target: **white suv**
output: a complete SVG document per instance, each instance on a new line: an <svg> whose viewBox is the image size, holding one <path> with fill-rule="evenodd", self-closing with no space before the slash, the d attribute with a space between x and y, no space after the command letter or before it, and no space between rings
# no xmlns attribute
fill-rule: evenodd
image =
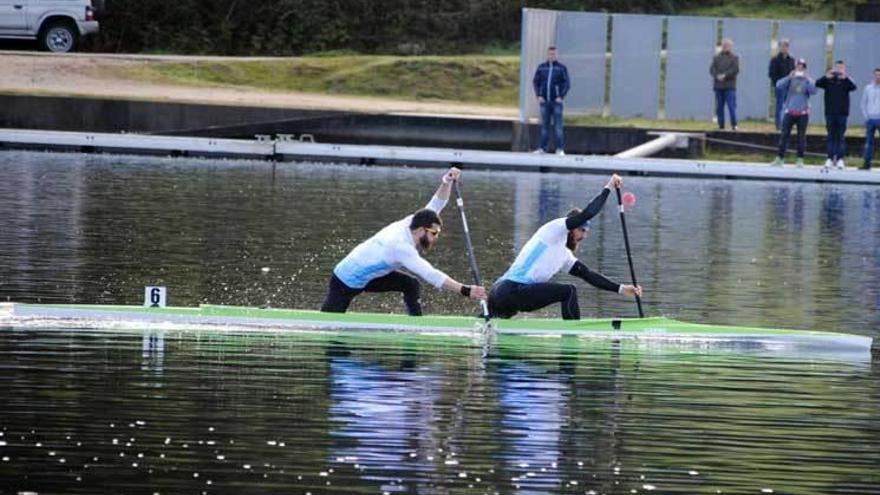
<svg viewBox="0 0 880 495"><path fill-rule="evenodd" d="M15 39L36 39L42 48L49 51L62 53L74 50L81 36L98 32L99 25L95 18L91 0L0 0L0 38Z"/></svg>

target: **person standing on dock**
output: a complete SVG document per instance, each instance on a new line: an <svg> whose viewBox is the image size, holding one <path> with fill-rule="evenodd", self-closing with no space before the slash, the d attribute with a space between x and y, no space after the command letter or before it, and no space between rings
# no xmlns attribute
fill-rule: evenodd
<svg viewBox="0 0 880 495"><path fill-rule="evenodd" d="M875 68L873 74L873 81L865 86L861 101L861 110L866 121L866 133L864 157L864 161L861 169L866 170L870 170L874 149L874 135L880 128L880 68Z"/></svg>
<svg viewBox="0 0 880 495"><path fill-rule="evenodd" d="M399 270L404 268L436 287L456 292L475 300L486 299L486 290L482 287L461 284L433 266L420 256L437 242L441 233L442 223L439 214L448 202L453 181L460 179L461 171L453 166L443 175L441 184L426 207L406 217L387 226L355 248L334 267L329 283L329 290L321 309L322 312L345 313L354 297L363 292L401 292L408 314L412 316L422 316L422 310L420 298L421 286L416 278Z"/></svg>
<svg viewBox="0 0 880 495"><path fill-rule="evenodd" d="M541 139L539 148L534 153L544 153L548 151L550 128L552 124L555 131L556 155L564 155L565 142L563 120L563 101L570 88L570 81L567 69L564 65L558 62L558 52L555 46L550 46L547 51L547 61L539 65L534 75L533 82L534 91L540 105L541 119Z"/></svg>
<svg viewBox="0 0 880 495"><path fill-rule="evenodd" d="M566 217L556 219L542 225L524 246L509 269L491 288L488 304L491 317L510 318L522 311L526 312L535 311L557 302L561 303L562 319L575 321L581 317L575 285L548 282L560 269L585 281L594 287L631 296L642 295L642 287L621 284L591 270L573 255L580 241L585 239L591 227L590 219L599 213L612 189L622 187L623 180L615 173L602 191L583 210L576 208L570 211Z"/></svg>
<svg viewBox="0 0 880 495"><path fill-rule="evenodd" d="M845 168L844 158L846 150L845 135L850 107L850 93L856 90L858 86L847 76L845 61L837 60L833 69L816 81L816 87L824 89L824 102L827 136L826 140L827 148L827 157L824 167L828 169L835 167L841 170Z"/></svg>
<svg viewBox="0 0 880 495"><path fill-rule="evenodd" d="M716 100L716 116L719 129L725 129L725 119L724 108L726 104L730 115L731 127L734 131L738 130L736 112L736 83L739 70L739 56L733 53L733 41L729 39L723 39L720 52L714 56L710 67L710 73L713 79L713 88Z"/></svg>
<svg viewBox="0 0 880 495"><path fill-rule="evenodd" d="M789 54L790 46L790 41L787 39L782 39L779 44L779 52L770 60L768 73L775 96L775 106L774 119L775 127L778 132L781 128L782 111L785 94L781 90L776 87L776 83L781 79L790 74L794 68L794 58Z"/></svg>
<svg viewBox="0 0 880 495"><path fill-rule="evenodd" d="M816 87L814 82L807 73L807 65L805 59L801 58L797 60L794 71L790 74L777 82L777 87L785 91L784 113L778 149L777 158L770 164L774 166L782 166L791 132L793 126L797 126L797 159L796 164L799 168L804 166L803 159L805 152L807 126L809 122L810 96L816 93Z"/></svg>

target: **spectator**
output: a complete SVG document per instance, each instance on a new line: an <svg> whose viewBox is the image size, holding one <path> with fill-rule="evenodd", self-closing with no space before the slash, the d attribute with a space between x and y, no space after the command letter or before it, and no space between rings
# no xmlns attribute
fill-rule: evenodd
<svg viewBox="0 0 880 495"><path fill-rule="evenodd" d="M710 68L710 73L713 78L713 87L716 99L716 111L717 121L720 129L724 129L725 124L724 105L729 109L732 130L737 131L736 106L736 80L739 69L739 56L733 53L733 42L729 39L723 39L720 52L714 56Z"/></svg>
<svg viewBox="0 0 880 495"><path fill-rule="evenodd" d="M797 125L797 167L803 167L803 160L805 149L805 139L809 116L809 97L817 92L814 82L809 77L806 71L807 67L806 61L801 58L796 61L795 68L793 72L777 82L777 88L781 88L784 92L783 119L777 157L771 164L775 166L783 166L783 161L792 127Z"/></svg>
<svg viewBox="0 0 880 495"><path fill-rule="evenodd" d="M570 82L567 69L564 65L558 62L558 53L555 46L550 46L547 51L547 61L539 65L534 75L533 82L535 94L539 101L542 121L540 146L534 153L545 153L548 149L550 126L553 125L555 132L556 155L564 155L563 100L570 88Z"/></svg>
<svg viewBox="0 0 880 495"><path fill-rule="evenodd" d="M824 89L824 99L827 136L826 140L827 146L827 158L825 164L826 168L835 167L839 169L845 169L844 157L846 153L845 136L850 105L850 93L858 88L853 81L847 76L845 63L841 60L837 60L834 68L816 81L816 87Z"/></svg>
<svg viewBox="0 0 880 495"><path fill-rule="evenodd" d="M768 74L775 94L775 106L774 121L777 131L781 129L782 108L784 96L776 86L778 81L791 73L794 68L794 58L789 54L790 42L788 39L782 39L779 45L780 49L776 56L770 59Z"/></svg>
<svg viewBox="0 0 880 495"><path fill-rule="evenodd" d="M880 127L880 68L875 68L873 74L873 81L866 86L863 93L861 101L861 109L866 121L866 133L864 162L861 169L870 170L873 156L874 146L874 134Z"/></svg>

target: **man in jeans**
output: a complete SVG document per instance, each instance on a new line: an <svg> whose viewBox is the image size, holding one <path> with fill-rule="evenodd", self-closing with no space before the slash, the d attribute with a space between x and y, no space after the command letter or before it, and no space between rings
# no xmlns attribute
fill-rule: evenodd
<svg viewBox="0 0 880 495"><path fill-rule="evenodd" d="M785 95L776 87L776 83L781 79L790 74L794 67L794 60L789 52L791 42L787 39L782 39L779 45L780 49L776 56L770 60L768 75L775 93L775 107L774 120L776 129L780 131L781 125L782 111L782 107Z"/></svg>
<svg viewBox="0 0 880 495"><path fill-rule="evenodd" d="M539 101L542 121L540 146L534 153L545 153L548 149L549 134L551 124L555 129L556 155L564 155L563 100L570 88L570 81L566 67L558 61L558 53L555 46L549 46L547 53L547 61L539 65L534 75L533 82L535 94Z"/></svg>
<svg viewBox="0 0 880 495"><path fill-rule="evenodd" d="M827 159L825 163L825 169L835 167L841 170L845 168L844 158L845 154L845 135L850 105L850 93L858 88L853 81L846 75L846 64L841 60L837 60L833 69L816 81L816 87L824 90L825 115L827 135Z"/></svg>
<svg viewBox="0 0 880 495"><path fill-rule="evenodd" d="M783 165L783 160L793 126L797 125L797 167L803 167L803 159L805 151L805 139L809 118L809 97L817 92L813 80L808 77L806 70L806 61L798 58L794 70L791 74L777 82L777 87L785 92L784 106L784 113L777 157L770 165L777 166Z"/></svg>
<svg viewBox="0 0 880 495"><path fill-rule="evenodd" d="M724 130L725 124L724 105L729 109L732 130L737 131L736 104L736 80L739 69L739 56L733 53L733 42L729 39L724 39L722 43L721 52L714 56L710 68L710 73L713 78L713 87L716 99L716 115L719 128Z"/></svg>
<svg viewBox="0 0 880 495"><path fill-rule="evenodd" d="M873 81L865 87L861 101L861 109L866 121L866 137L865 146L864 163L861 169L868 170L871 168L871 161L873 156L874 146L874 134L880 127L880 68L875 68L873 75Z"/></svg>

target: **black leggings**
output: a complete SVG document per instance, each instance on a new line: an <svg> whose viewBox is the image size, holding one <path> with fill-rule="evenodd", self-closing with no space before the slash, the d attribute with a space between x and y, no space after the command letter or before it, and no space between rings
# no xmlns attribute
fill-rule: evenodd
<svg viewBox="0 0 880 495"><path fill-rule="evenodd" d="M580 316L576 287L570 284L548 283L523 284L506 280L502 280L493 285L489 295L489 308L491 316L498 318L510 318L520 311L528 312L537 310L557 302L561 303L562 318L566 320L579 320Z"/></svg>
<svg viewBox="0 0 880 495"><path fill-rule="evenodd" d="M402 292L407 311L410 316L422 316L422 311L420 297L420 283L415 277L396 271L372 280L363 289L355 289L348 286L333 274L330 280L328 293L321 309L322 312L345 313L353 299L362 292Z"/></svg>

